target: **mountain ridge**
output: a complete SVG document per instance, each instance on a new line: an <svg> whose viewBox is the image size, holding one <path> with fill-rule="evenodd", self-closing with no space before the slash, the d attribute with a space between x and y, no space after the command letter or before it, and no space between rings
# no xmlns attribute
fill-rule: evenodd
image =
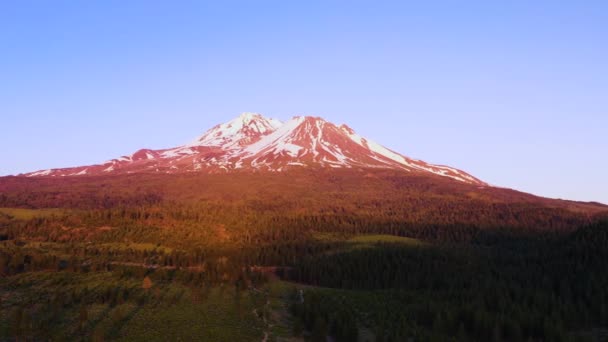
<svg viewBox="0 0 608 342"><path fill-rule="evenodd" d="M224 123L216 125L189 143L172 148L155 150L149 149L141 149L130 155L112 159L102 164L43 170L22 174L28 177L51 176L82 176L96 174L107 174L153 172L163 173L200 172L216 173L244 169L280 172L296 167L364 168L381 169L395 169L407 172L424 173L453 179L465 183L486 186L486 183L463 171L449 166L432 164L400 154L359 135L346 124L336 125L320 117L308 116L296 116L284 122L266 117L258 113L245 112L236 118Z"/></svg>

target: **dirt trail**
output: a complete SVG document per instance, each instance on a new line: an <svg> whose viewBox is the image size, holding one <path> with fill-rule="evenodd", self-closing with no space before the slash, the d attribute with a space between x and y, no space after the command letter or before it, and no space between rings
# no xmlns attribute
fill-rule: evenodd
<svg viewBox="0 0 608 342"><path fill-rule="evenodd" d="M263 342L267 342L270 335L271 331L270 331L273 326L273 324L269 323L267 319L267 313L269 312L271 303L269 298L268 297L269 294L254 287L250 287L250 290L264 295L266 300L264 305L262 309L261 316L262 320L266 327L266 329L264 332L264 337L262 341ZM253 310L254 314L259 317L260 315L258 314L258 310L257 308Z"/></svg>

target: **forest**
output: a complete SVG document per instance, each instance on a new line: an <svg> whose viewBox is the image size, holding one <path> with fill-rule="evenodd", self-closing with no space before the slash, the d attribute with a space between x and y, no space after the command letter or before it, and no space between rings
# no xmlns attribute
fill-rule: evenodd
<svg viewBox="0 0 608 342"><path fill-rule="evenodd" d="M165 340L169 337L191 340L233 341L288 340L325 341L328 336L337 341L600 341L608 339L608 275L605 264L608 256L608 207L599 204L549 200L506 189L480 188L450 181L371 170L363 173L354 170L317 173L165 176L140 174L135 183L130 175L113 178L49 179L2 178L0 184L0 340Z"/></svg>

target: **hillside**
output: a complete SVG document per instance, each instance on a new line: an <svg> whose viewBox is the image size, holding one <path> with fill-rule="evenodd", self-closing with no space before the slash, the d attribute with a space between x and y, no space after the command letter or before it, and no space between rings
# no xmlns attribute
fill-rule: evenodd
<svg viewBox="0 0 608 342"><path fill-rule="evenodd" d="M145 174L75 177L5 177L0 179L0 207L33 208L63 208L71 211L74 219L84 213L90 216L100 216L94 220L97 225L119 225L132 212L149 215L145 224L152 227L134 239L151 240L155 227L191 227L174 230L170 238L178 240L179 235L191 233L196 226L196 233L215 240L208 228L220 226L229 238L236 241L250 241L270 228L302 235L309 231L331 231L384 233L433 239L449 236L463 240L471 239L477 230L512 229L538 231L569 231L592 221L608 208L599 204L547 199L507 189L467 184L440 177L411 174L399 171L368 169L333 169L320 168L293 170L280 173L263 171L252 173L247 171L215 174L196 173L182 174Z"/></svg>

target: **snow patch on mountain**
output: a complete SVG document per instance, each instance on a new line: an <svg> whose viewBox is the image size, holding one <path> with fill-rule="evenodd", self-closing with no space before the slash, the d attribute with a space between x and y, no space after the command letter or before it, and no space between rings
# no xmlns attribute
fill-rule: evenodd
<svg viewBox="0 0 608 342"><path fill-rule="evenodd" d="M257 141L261 137L273 132L283 125L281 122L275 119L268 119L257 113L243 113L238 117L224 124L219 124L191 143L186 146L217 146L227 150L235 148Z"/></svg>

